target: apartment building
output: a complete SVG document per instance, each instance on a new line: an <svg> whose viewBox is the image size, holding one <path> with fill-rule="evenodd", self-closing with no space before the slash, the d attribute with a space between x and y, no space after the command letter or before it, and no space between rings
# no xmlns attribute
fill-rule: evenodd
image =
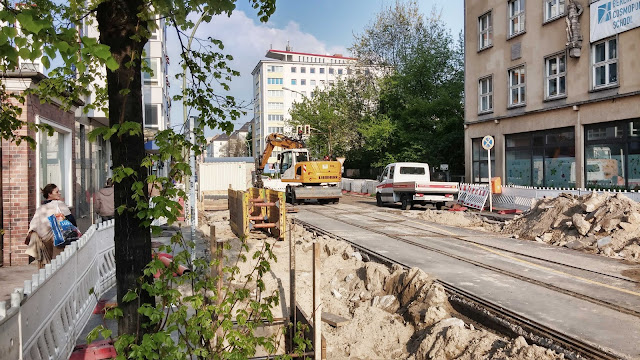
<svg viewBox="0 0 640 360"><path fill-rule="evenodd" d="M345 57L340 54L329 55L295 52L288 46L285 50L270 50L265 54L266 59L260 60L252 72L254 85L254 113L252 130L253 142L253 157L260 156L265 149L264 138L271 133L282 133L292 135L296 131L287 125L290 118L289 111L295 101L302 101L305 97L312 98L315 91L333 85L339 78L353 74L356 58ZM275 162L276 150L269 162Z"/></svg>
<svg viewBox="0 0 640 360"><path fill-rule="evenodd" d="M465 149L466 179L476 183L488 181L487 151L482 148L481 139L488 134L495 138L495 146L491 152L492 176L501 176L503 184L552 187L590 187L640 189L640 65L638 59L640 40L640 2L636 0L541 0L465 0Z"/></svg>
<svg viewBox="0 0 640 360"><path fill-rule="evenodd" d="M109 120L104 112L99 109L89 109L86 113L84 108L79 108L76 112L76 131L78 135L75 139L76 159L76 174L77 178L75 204L78 221L83 223L81 228L90 225L92 220L91 205L91 199L94 193L104 186L107 178L111 176L111 151L110 142L99 139L91 143L88 138L88 133L98 127L109 126ZM168 74L168 59L166 46L165 23L164 19L158 19L157 24L157 29L153 32L144 49L147 62L154 73L143 72L142 77L144 112L144 125L145 149L152 152L157 149L153 143L153 138L157 132L166 129L169 125L170 102ZM85 22L80 30L81 35L90 37L99 38L99 33L95 22L89 24ZM168 172L168 164L158 163L153 166L151 172L160 176L165 176ZM86 105L95 102L96 94L93 90L84 100ZM104 77L93 86L105 86ZM106 70L102 69L103 76Z"/></svg>

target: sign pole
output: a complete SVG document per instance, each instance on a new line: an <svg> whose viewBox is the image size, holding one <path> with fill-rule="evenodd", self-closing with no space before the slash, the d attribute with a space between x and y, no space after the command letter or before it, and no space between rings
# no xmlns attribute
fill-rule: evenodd
<svg viewBox="0 0 640 360"><path fill-rule="evenodd" d="M490 151L493 147L495 143L495 139L492 136L488 135L482 139L482 146L486 151L487 149L488 159L488 172L489 192L489 196L490 212L492 212L492 205L491 172L491 160Z"/></svg>
<svg viewBox="0 0 640 360"><path fill-rule="evenodd" d="M491 172L491 160L490 149L487 150L488 154L488 167L489 187L489 196L490 212L492 212L492 184L491 179L492 181Z"/></svg>

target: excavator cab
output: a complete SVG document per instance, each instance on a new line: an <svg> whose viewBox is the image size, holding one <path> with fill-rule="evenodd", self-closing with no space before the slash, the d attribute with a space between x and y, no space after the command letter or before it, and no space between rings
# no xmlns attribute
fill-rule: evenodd
<svg viewBox="0 0 640 360"><path fill-rule="evenodd" d="M280 169L281 179L295 179L295 172L296 164L309 161L309 155L307 149L290 149L282 152L279 157L280 161Z"/></svg>

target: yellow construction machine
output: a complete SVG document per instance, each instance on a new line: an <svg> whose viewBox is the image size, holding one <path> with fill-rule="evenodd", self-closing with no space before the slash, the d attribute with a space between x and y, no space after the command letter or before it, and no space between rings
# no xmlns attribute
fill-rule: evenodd
<svg viewBox="0 0 640 360"><path fill-rule="evenodd" d="M310 199L316 199L321 203L338 202L342 194L340 185L341 181L341 163L337 161L311 161L308 152L302 139L297 139L273 132L265 138L265 149L261 159L256 159L256 176L257 180L255 186L259 188L263 188L262 174L275 147L279 147L284 149L278 156L280 179L286 186L286 194L287 202L298 204Z"/></svg>

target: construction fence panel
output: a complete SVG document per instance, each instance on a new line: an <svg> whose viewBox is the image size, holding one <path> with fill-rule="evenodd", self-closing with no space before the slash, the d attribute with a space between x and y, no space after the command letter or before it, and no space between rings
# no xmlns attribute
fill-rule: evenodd
<svg viewBox="0 0 640 360"><path fill-rule="evenodd" d="M248 226L248 193L244 191L228 189L228 197L229 219L231 228L234 234L242 239L247 236L249 231Z"/></svg>

